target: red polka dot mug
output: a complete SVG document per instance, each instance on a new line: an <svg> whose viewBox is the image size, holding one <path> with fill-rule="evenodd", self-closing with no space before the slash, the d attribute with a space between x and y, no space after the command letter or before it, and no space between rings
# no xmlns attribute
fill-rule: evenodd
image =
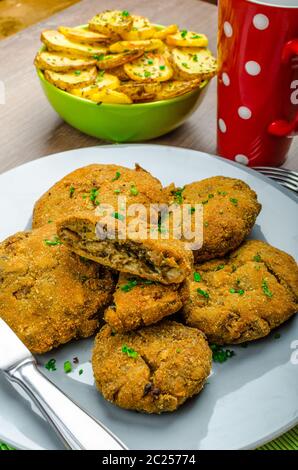
<svg viewBox="0 0 298 470"><path fill-rule="evenodd" d="M298 0L219 0L219 19L218 52L219 69L218 80L218 119L217 123L218 153L222 156L243 164L253 166L280 166L285 160L293 136L298 133Z"/></svg>

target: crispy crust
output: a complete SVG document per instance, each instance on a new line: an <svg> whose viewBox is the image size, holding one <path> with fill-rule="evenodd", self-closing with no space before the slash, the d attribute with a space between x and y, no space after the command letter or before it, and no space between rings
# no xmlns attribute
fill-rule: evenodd
<svg viewBox="0 0 298 470"><path fill-rule="evenodd" d="M129 275L121 273L118 282L116 292L114 293L113 304L106 309L104 317L106 321L114 331L121 332L133 330L137 328L155 323L181 309L184 303L187 299L182 284L175 284L167 286L149 281ZM135 287L129 287L135 283Z"/></svg>
<svg viewBox="0 0 298 470"><path fill-rule="evenodd" d="M183 309L187 324L198 328L204 332L210 341L219 344L240 343L257 339L268 335L271 330L277 327L298 311L298 269L295 260L288 254L261 241L252 240L246 242L237 250L225 258L216 259L196 266L196 271L200 273L202 278L200 282L195 282L192 276L185 284L189 298ZM210 298L205 297L197 292L198 287L208 293ZM237 292L230 292L230 288L235 290Z"/></svg>
<svg viewBox="0 0 298 470"><path fill-rule="evenodd" d="M160 413L175 410L189 398L199 393L202 389L211 369L211 352L203 334L195 329L189 328L175 322L165 321L151 327L147 327L135 332L123 334L114 334L109 326L104 326L96 338L92 361L93 369L97 387L106 399L120 407L148 413ZM138 354L137 358L130 357L121 350L124 345L134 349Z"/></svg>
<svg viewBox="0 0 298 470"><path fill-rule="evenodd" d="M20 232L10 237L0 244L0 311L3 318L33 353L44 353L73 339L92 335L98 327L100 314L111 299L114 283L111 273L104 268L92 262L84 261L61 245L51 246L46 244L45 240L55 240L55 224L50 224L32 232Z"/></svg>
<svg viewBox="0 0 298 470"><path fill-rule="evenodd" d="M183 203L196 204L203 204L203 208L204 212L203 216L204 222L203 243L203 247L194 253L195 261L200 262L210 259L223 256L227 253L237 248L243 241L250 232L261 209L261 204L258 202L256 193L244 182L240 180L222 176L216 176L186 185L182 192ZM176 190L171 187L166 191L171 193L170 198L171 201Z"/></svg>
<svg viewBox="0 0 298 470"><path fill-rule="evenodd" d="M101 203L117 204L119 194L115 194L115 190L121 189L120 195L127 196L127 203L141 203L147 205L152 202L166 202L166 198L163 192L161 183L148 172L137 165L134 170L115 165L93 164L78 169L67 175L50 188L35 204L32 223L34 228L47 224L48 220L56 221L57 219L74 213L78 211L86 211L94 212L95 207L94 202L90 201L90 191L93 189L99 189L99 198ZM139 192L136 196L131 194L131 184L135 184ZM120 179L115 179L116 172L120 172ZM71 187L75 188L72 195L70 191Z"/></svg>

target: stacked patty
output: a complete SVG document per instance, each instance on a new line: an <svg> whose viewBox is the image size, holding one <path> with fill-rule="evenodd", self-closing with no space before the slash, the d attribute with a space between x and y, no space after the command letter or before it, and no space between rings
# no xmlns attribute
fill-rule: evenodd
<svg viewBox="0 0 298 470"><path fill-rule="evenodd" d="M121 407L149 413L174 411L188 399L201 391L211 369L211 352L207 341L218 344L238 343L263 337L297 312L298 268L292 257L262 241L245 241L261 208L254 191L243 181L220 176L192 183L182 188L170 187L164 189L157 179L137 165L134 170L114 165L94 164L74 171L50 188L35 204L32 231L15 234L0 245L0 299L1 315L33 352L42 353L73 339L93 335L103 317L106 323L96 336L92 362L97 387L106 399ZM203 244L192 253L184 239L176 239L170 229L169 237L163 237L158 212L155 225L146 225L146 236L134 236L127 230L134 216L121 217L121 196L125 196L127 206L140 204L147 209L153 204L203 204ZM110 219L117 222L113 237L108 237ZM101 210L108 205L112 208L103 222ZM181 312L177 323L169 316ZM149 237L154 227L157 237ZM141 221L148 222L147 212Z"/></svg>

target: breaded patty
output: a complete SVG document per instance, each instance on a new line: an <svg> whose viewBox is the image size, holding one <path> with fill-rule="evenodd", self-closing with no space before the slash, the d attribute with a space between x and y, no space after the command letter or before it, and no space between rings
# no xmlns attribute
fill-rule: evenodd
<svg viewBox="0 0 298 470"><path fill-rule="evenodd" d="M182 241L174 239L150 239L150 232L146 238L131 236L128 232L125 238L120 238L121 221L119 227L115 226L115 237L101 239L96 232L96 226L101 225L100 216L90 212L76 214L59 220L57 224L58 235L68 248L80 255L116 270L165 284L181 283L191 272L193 257L192 253ZM127 224L124 219L123 225Z"/></svg>
<svg viewBox="0 0 298 470"><path fill-rule="evenodd" d="M185 289L182 288L182 284L174 284L167 286L148 280L146 280L126 274L121 273L119 279L113 300L113 304L106 309L104 316L105 320L111 327L114 331L121 332L133 330L137 328L155 323L165 317L175 313L182 308L183 304L187 299L185 297Z"/></svg>
<svg viewBox="0 0 298 470"><path fill-rule="evenodd" d="M277 327L298 311L298 267L294 259L288 254L261 241L251 240L244 243L240 248L224 258L216 259L196 266L195 272L186 284L190 299L185 305L183 309L187 324L198 328L205 333L209 341L219 344L240 343L257 339L268 335L271 330Z"/></svg>
<svg viewBox="0 0 298 470"><path fill-rule="evenodd" d="M257 200L257 195L246 183L240 180L222 176L216 176L188 184L181 189L168 188L168 192L171 192L170 202L176 201L180 203L197 204L203 204L203 218L204 222L203 233L203 244L202 248L194 253L195 259L198 262L222 256L238 247L250 232L261 209L261 205Z"/></svg>
<svg viewBox="0 0 298 470"><path fill-rule="evenodd" d="M200 392L211 370L211 352L203 334L196 329L190 328L178 323L165 320L153 326L143 328L134 332L121 334L113 332L110 326L105 325L96 337L92 360L93 369L97 387L106 399L123 408L149 413L158 413L174 411L189 398Z"/></svg>
<svg viewBox="0 0 298 470"><path fill-rule="evenodd" d="M106 306L111 299L114 286L114 282L110 271L92 262L83 260L63 246L55 234L55 224L48 225L30 232L20 232L8 238L0 244L0 315L33 353L44 353L75 338L87 337L93 334L99 325L99 314Z"/></svg>
<svg viewBox="0 0 298 470"><path fill-rule="evenodd" d="M66 176L47 191L36 203L34 209L32 226L36 228L47 224L49 220L53 221L79 211L93 212L99 204L105 203L117 206L119 196L126 196L128 204L140 203L146 206L151 203L166 202L161 183L148 172L143 169L138 165L134 169L130 169L117 165L92 164L76 170Z"/></svg>

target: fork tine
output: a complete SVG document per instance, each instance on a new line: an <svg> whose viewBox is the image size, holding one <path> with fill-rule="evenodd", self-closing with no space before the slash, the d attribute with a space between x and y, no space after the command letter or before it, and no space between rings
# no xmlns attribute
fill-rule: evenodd
<svg viewBox="0 0 298 470"><path fill-rule="evenodd" d="M288 189L289 189L297 193L298 193L298 188L293 186L292 184L283 182L280 182L280 184Z"/></svg>
<svg viewBox="0 0 298 470"><path fill-rule="evenodd" d="M252 167L258 171L265 171L280 172L288 174L293 176L298 177L298 172L296 172L296 171L283 168L267 167L258 166L256 167Z"/></svg>
<svg viewBox="0 0 298 470"><path fill-rule="evenodd" d="M267 170L269 171L261 170L263 171L259 171L263 174L270 177L273 176L279 177L282 179L286 179L290 182L292 182L298 184L298 177L288 174L276 171L276 172L271 171Z"/></svg>

